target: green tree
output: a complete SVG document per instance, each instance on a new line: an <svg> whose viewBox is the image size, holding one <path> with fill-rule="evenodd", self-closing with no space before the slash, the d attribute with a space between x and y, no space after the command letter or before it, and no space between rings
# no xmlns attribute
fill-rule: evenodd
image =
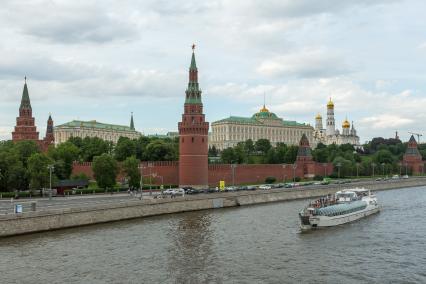
<svg viewBox="0 0 426 284"><path fill-rule="evenodd" d="M243 143L245 143L244 147L247 153L247 155L251 155L254 152L255 148L254 144L252 140L253 139L248 139Z"/></svg>
<svg viewBox="0 0 426 284"><path fill-rule="evenodd" d="M159 139L156 139L152 141L146 146L146 157L148 160L155 161L162 161L177 160L178 156L176 149L171 141L167 141Z"/></svg>
<svg viewBox="0 0 426 284"><path fill-rule="evenodd" d="M294 163L296 160L297 155L298 151L298 146L292 145L290 146L289 146L287 151L284 157L284 162L290 164Z"/></svg>
<svg viewBox="0 0 426 284"><path fill-rule="evenodd" d="M115 157L117 161L123 161L129 157L137 155L136 154L136 145L135 141L127 137L120 137L118 140L114 151Z"/></svg>
<svg viewBox="0 0 426 284"><path fill-rule="evenodd" d="M109 143L99 138L95 137L91 138L86 136L83 140L82 151L82 157L84 161L88 161L89 162L93 160L93 157L102 155L102 154L110 152L110 148Z"/></svg>
<svg viewBox="0 0 426 284"><path fill-rule="evenodd" d="M217 157L218 153L217 149L214 145L210 147L209 146L208 155L211 157Z"/></svg>
<svg viewBox="0 0 426 284"><path fill-rule="evenodd" d="M260 139L256 141L255 146L255 150L262 153L263 155L267 155L266 154L270 148L272 148L270 141L267 139Z"/></svg>
<svg viewBox="0 0 426 284"><path fill-rule="evenodd" d="M118 171L117 163L113 157L109 154L105 153L99 156L94 156L93 161L92 169L97 183L100 188L113 188L116 183L116 178Z"/></svg>
<svg viewBox="0 0 426 284"><path fill-rule="evenodd" d="M270 164L274 164L278 163L278 160L276 150L274 148L270 148L272 149L269 149L266 155L266 163Z"/></svg>
<svg viewBox="0 0 426 284"><path fill-rule="evenodd" d="M388 164L392 164L394 160L392 154L389 150L380 150L376 152L373 158L373 160L377 163L381 164L383 163Z"/></svg>
<svg viewBox="0 0 426 284"><path fill-rule="evenodd" d="M346 159L340 156L337 156L333 161L333 163L335 170L337 176L340 169L340 177L351 176L353 172L353 163L349 160Z"/></svg>
<svg viewBox="0 0 426 284"><path fill-rule="evenodd" d="M28 172L30 179L30 188L35 189L47 188L49 184L50 180L50 174L48 166L54 163L47 155L40 153L33 153L28 159Z"/></svg>
<svg viewBox="0 0 426 284"><path fill-rule="evenodd" d="M60 179L69 179L72 172L73 164L74 161L78 160L80 153L80 149L71 142L67 141L56 146L56 148L49 148L48 154L51 159L55 160L55 172L56 176Z"/></svg>
<svg viewBox="0 0 426 284"><path fill-rule="evenodd" d="M22 162L19 157L18 153L11 147L7 149L6 148L2 149L0 147L0 191L24 190L28 188L28 185L26 175L26 170L23 166Z"/></svg>
<svg viewBox="0 0 426 284"><path fill-rule="evenodd" d="M235 152L233 148L230 147L225 149L221 152L221 159L223 163L228 163L226 164L235 163L233 162L237 159L236 158Z"/></svg>
<svg viewBox="0 0 426 284"><path fill-rule="evenodd" d="M318 162L320 163L324 163L328 162L328 152L327 148L316 148L316 149L312 151L313 159Z"/></svg>
<svg viewBox="0 0 426 284"><path fill-rule="evenodd" d="M33 141L20 141L16 143L14 147L17 151L22 162L25 168L26 166L27 168L27 163L30 156L31 156L35 153L39 153L40 151L39 146Z"/></svg>
<svg viewBox="0 0 426 284"><path fill-rule="evenodd" d="M128 179L129 185L129 187L134 189L139 187L140 183L141 176L139 168L140 161L134 156L126 158L122 165L122 169Z"/></svg>

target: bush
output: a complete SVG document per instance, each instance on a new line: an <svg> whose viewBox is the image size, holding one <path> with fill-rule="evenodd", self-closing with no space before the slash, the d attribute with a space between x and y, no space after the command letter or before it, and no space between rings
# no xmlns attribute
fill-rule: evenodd
<svg viewBox="0 0 426 284"><path fill-rule="evenodd" d="M274 183L276 180L276 178L272 176L270 177L266 177L265 182L265 183L270 184Z"/></svg>
<svg viewBox="0 0 426 284"><path fill-rule="evenodd" d="M295 178L295 182L300 182L301 180L302 179L298 176L296 177Z"/></svg>
<svg viewBox="0 0 426 284"><path fill-rule="evenodd" d="M318 181L322 181L323 180L323 176L317 175L315 175L313 179L313 180Z"/></svg>

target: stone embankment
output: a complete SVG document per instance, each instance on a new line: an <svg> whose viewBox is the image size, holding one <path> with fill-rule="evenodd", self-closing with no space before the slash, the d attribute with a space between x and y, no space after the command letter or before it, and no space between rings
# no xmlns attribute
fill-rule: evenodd
<svg viewBox="0 0 426 284"><path fill-rule="evenodd" d="M93 205L51 210L46 210L9 215L0 215L0 237L44 231L116 221L142 217L191 211L259 204L263 203L312 198L334 193L340 189L354 187L364 187L374 190L386 190L400 188L422 186L426 185L426 178L412 178L404 180L395 180L380 182L371 181L348 184L337 184L322 186L313 186L288 189L281 189L262 191L250 191L219 193L205 195L185 196L184 198L168 199L133 200L126 202Z"/></svg>

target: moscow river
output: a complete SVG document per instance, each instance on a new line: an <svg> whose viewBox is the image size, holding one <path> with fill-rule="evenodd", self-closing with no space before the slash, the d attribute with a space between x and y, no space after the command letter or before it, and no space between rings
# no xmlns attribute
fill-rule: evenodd
<svg viewBox="0 0 426 284"><path fill-rule="evenodd" d="M347 225L303 234L299 233L298 213L308 201L303 200L235 208L194 212L148 218L0 239L0 283L228 283L426 283L426 223L425 219L426 187L419 187L378 192L378 198L383 207L380 213Z"/></svg>

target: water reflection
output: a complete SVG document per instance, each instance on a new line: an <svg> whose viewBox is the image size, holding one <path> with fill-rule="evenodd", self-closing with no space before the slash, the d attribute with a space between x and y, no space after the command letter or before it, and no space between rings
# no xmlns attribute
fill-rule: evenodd
<svg viewBox="0 0 426 284"><path fill-rule="evenodd" d="M197 212L181 215L176 224L169 226L169 234L172 241L168 250L169 255L168 260L168 271L172 279L176 279L176 283L202 283L211 282L220 283L221 281L216 269L211 261L216 258L213 248L214 242L214 233L211 228L212 216L211 211L204 211L202 212Z"/></svg>

